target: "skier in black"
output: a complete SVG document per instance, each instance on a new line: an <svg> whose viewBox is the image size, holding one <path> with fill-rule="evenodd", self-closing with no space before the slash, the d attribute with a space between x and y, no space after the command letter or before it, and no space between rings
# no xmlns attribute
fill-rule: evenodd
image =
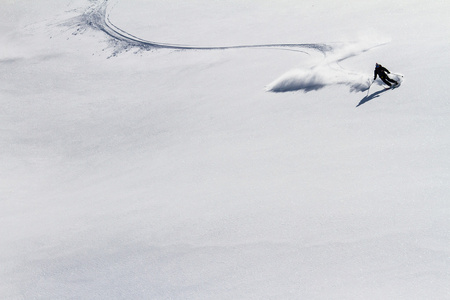
<svg viewBox="0 0 450 300"><path fill-rule="evenodd" d="M378 75L382 81L390 87L391 87L392 83L393 83L398 86L398 82L390 78L389 78L387 74L390 74L390 71L385 68L381 65L377 63L374 71L374 81Z"/></svg>

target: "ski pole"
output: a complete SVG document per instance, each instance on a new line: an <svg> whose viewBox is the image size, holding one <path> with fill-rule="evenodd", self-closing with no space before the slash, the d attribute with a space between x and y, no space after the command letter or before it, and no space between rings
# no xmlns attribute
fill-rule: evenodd
<svg viewBox="0 0 450 300"><path fill-rule="evenodd" d="M366 98L369 94L370 88L374 81L372 81L369 86L367 91ZM370 80L370 79L369 78L369 80Z"/></svg>

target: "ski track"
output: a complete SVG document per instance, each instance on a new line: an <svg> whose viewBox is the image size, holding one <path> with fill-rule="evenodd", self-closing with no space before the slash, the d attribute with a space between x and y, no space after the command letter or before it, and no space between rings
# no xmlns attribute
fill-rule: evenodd
<svg viewBox="0 0 450 300"><path fill-rule="evenodd" d="M62 23L62 25L71 27L75 26L78 29L73 33L74 35L85 32L88 29L92 29L102 31L111 38L115 45L115 51L112 56L114 56L121 52L136 48L147 51L157 49L190 50L220 50L254 48L268 48L301 49L310 49L321 52L324 56L335 48L330 45L318 43L291 43L243 45L227 46L197 46L174 44L154 42L142 39L127 32L114 25L109 18L109 0L104 0L97 3L95 3L79 16ZM299 51L307 54L309 53L305 51Z"/></svg>
<svg viewBox="0 0 450 300"><path fill-rule="evenodd" d="M283 92L290 92L303 90L305 92L316 91L330 85L344 85L349 86L351 92L360 92L365 91L370 87L369 75L344 69L338 63L361 54L372 49L387 44L369 42L337 43L333 46L322 43L291 43L224 46L195 46L154 42L137 37L113 24L110 19L109 13L112 9L109 0L96 1L79 15L60 24L70 28L77 28L72 34L77 35L91 29L103 32L108 36L112 45L113 51L110 57L116 56L121 53L134 49L149 51L157 49L190 50L217 50L263 48L268 48L301 52L309 55L308 49L319 52L325 57L323 61L310 69L298 70L292 70L266 86L266 91L278 93Z"/></svg>

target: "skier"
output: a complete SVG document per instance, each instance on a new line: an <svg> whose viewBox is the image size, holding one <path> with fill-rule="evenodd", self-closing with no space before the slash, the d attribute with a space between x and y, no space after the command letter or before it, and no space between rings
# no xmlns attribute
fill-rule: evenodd
<svg viewBox="0 0 450 300"><path fill-rule="evenodd" d="M395 84L395 86L398 85L398 82L390 78L389 78L387 74L390 74L390 71L385 68L381 65L377 63L374 71L374 80L376 80L377 75L379 76L382 81L390 87L391 87L393 82Z"/></svg>

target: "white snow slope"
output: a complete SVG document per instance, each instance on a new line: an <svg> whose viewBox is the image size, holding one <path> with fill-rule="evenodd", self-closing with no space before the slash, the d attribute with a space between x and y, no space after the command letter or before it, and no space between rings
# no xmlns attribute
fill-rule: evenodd
<svg viewBox="0 0 450 300"><path fill-rule="evenodd" d="M450 1L358 1L266 0L188 1L2 0L0 8L0 299L450 299L450 109L449 105ZM386 91L376 83L368 89L376 62L406 77L400 88Z"/></svg>

